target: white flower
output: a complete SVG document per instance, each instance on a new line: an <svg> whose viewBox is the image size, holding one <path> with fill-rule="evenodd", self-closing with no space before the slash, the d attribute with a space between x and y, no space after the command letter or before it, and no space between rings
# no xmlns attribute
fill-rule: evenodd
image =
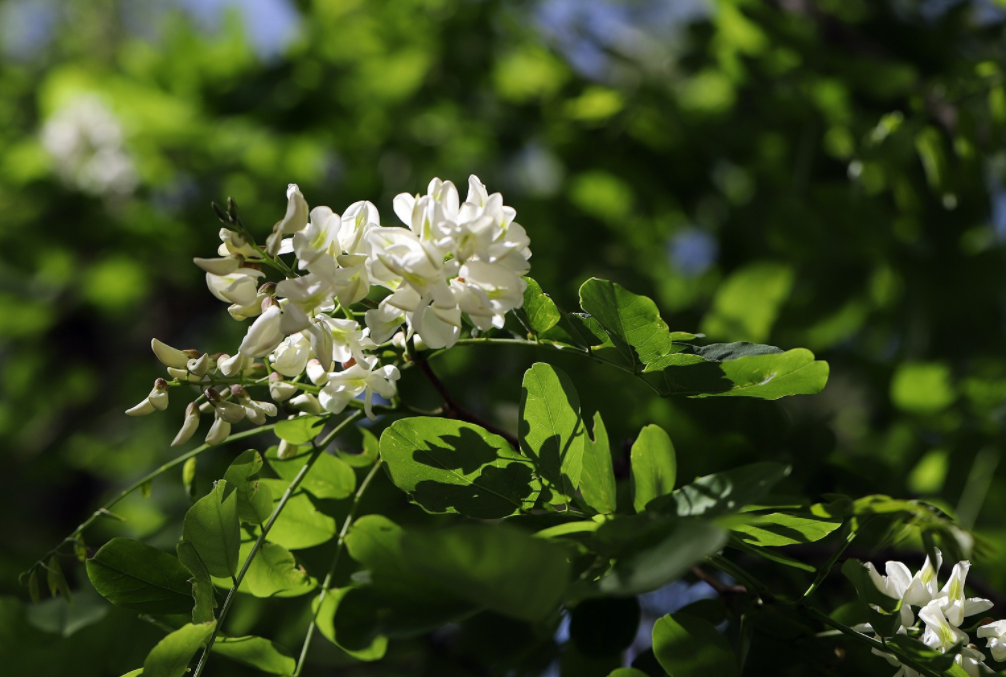
<svg viewBox="0 0 1006 677"><path fill-rule="evenodd" d="M227 377L237 376L252 367L253 359L239 352L232 356L226 355L221 355L218 359L217 363L219 372Z"/></svg>
<svg viewBox="0 0 1006 677"><path fill-rule="evenodd" d="M246 413L244 409L241 405L223 399L221 395L214 389L208 388L204 393L208 402L212 407L216 416L224 420L229 423L237 423L245 417Z"/></svg>
<svg viewBox="0 0 1006 677"><path fill-rule="evenodd" d="M319 206L310 211L310 222L304 229L294 234L292 245L294 253L298 256L298 265L304 269L311 270L313 265L322 257L332 258L336 253L333 246L337 239L342 223L341 217L326 206Z"/></svg>
<svg viewBox="0 0 1006 677"><path fill-rule="evenodd" d="M457 281L482 291L489 303L492 313L491 325L498 328L503 326L505 313L523 305L523 298L526 282L518 275L505 267L478 261L470 261L461 267ZM481 329L489 329L475 321L475 316L469 313L476 325Z"/></svg>
<svg viewBox="0 0 1006 677"><path fill-rule="evenodd" d="M964 594L965 581L971 565L969 561L962 561L955 565L950 578L938 594L937 600L948 621L955 626L960 626L964 617L970 616L991 609L993 605L991 601L980 598L971 598L965 599Z"/></svg>
<svg viewBox="0 0 1006 677"><path fill-rule="evenodd" d="M309 210L307 202L296 184L289 184L287 191L288 206L284 217L274 225L273 230L267 240L266 250L269 255L274 257L279 254L283 236L293 234L305 228L308 224Z"/></svg>
<svg viewBox="0 0 1006 677"><path fill-rule="evenodd" d="M328 380L328 370L317 359L313 359L308 362L306 369L306 372L309 379L314 385L324 385Z"/></svg>
<svg viewBox="0 0 1006 677"><path fill-rule="evenodd" d="M395 383L401 375L396 367L389 365L377 368L378 360L372 357L363 363L355 363L343 371L330 373L328 383L320 392L319 399L324 409L332 413L341 413L349 403L363 392L366 415L372 420L376 419L371 408L374 392L387 399L393 398L397 391Z"/></svg>
<svg viewBox="0 0 1006 677"><path fill-rule="evenodd" d="M984 657L981 652L969 646L965 646L962 650L960 654L955 657L954 662L961 666L970 677L976 677L993 674L992 670L983 663Z"/></svg>
<svg viewBox="0 0 1006 677"><path fill-rule="evenodd" d="M461 323L461 310L452 296L452 303L442 305L434 301L431 297L427 296L422 299L418 308L412 313L411 320L412 328L431 349L438 349L452 347L457 341L460 335Z"/></svg>
<svg viewBox="0 0 1006 677"><path fill-rule="evenodd" d="M319 319L319 325L329 332L332 338L332 360L341 363L345 363L352 359L362 363L367 357L364 351L376 348L376 344L367 337L367 330L363 329L356 320L340 319L322 315ZM331 361L329 364L324 366L331 367Z"/></svg>
<svg viewBox="0 0 1006 677"><path fill-rule="evenodd" d="M297 385L287 382L285 382L282 375L277 372L274 372L269 375L268 385L270 396L275 402L283 402L295 395L298 390Z"/></svg>
<svg viewBox="0 0 1006 677"><path fill-rule="evenodd" d="M332 297L335 291L335 283L333 277L312 272L305 275L280 281L276 286L276 295L287 299L287 303L283 304L285 312L296 313L297 323L292 321L285 333L289 334L308 328L309 318L319 310L330 310L335 306L332 302ZM334 263L329 257L332 266L334 275Z"/></svg>
<svg viewBox="0 0 1006 677"><path fill-rule="evenodd" d="M937 581L937 575L942 563L942 555L939 549L935 549L936 563L934 567L928 555L921 570L916 573L903 596L905 603L917 606L924 606L935 598L939 589Z"/></svg>
<svg viewBox="0 0 1006 677"><path fill-rule="evenodd" d="M881 576L870 562L865 565L873 582L879 590L888 596L896 599L903 600L905 592L912 582L912 576L910 570L902 562L888 561L885 568L888 576ZM914 624L914 616L910 606L903 602L900 611L901 623L904 628Z"/></svg>
<svg viewBox="0 0 1006 677"><path fill-rule="evenodd" d="M219 236L222 242L217 251L218 255L222 257L237 256L253 257L259 255L256 251L242 234L226 228L221 228L219 232Z"/></svg>
<svg viewBox="0 0 1006 677"><path fill-rule="evenodd" d="M187 406L182 426L171 444L172 447L180 446L188 441L193 435L198 428L200 413L199 408L194 402L190 402Z"/></svg>
<svg viewBox="0 0 1006 677"><path fill-rule="evenodd" d="M275 350L270 357L274 369L286 377L292 378L298 376L303 372L312 353L311 344L308 338L301 332L285 339Z"/></svg>
<svg viewBox="0 0 1006 677"><path fill-rule="evenodd" d="M211 293L220 300L238 306L247 306L255 301L259 284L257 280L265 275L262 271L244 267L237 269L226 275L216 275L212 273L206 273L206 282Z"/></svg>
<svg viewBox="0 0 1006 677"><path fill-rule="evenodd" d="M296 410L311 415L321 414L322 407L317 397L310 393L302 393L290 400L290 406Z"/></svg>
<svg viewBox="0 0 1006 677"><path fill-rule="evenodd" d="M999 662L1006 661L1006 620L1000 620L982 626L977 629L977 633L978 637L987 638L987 645L991 652L994 659Z"/></svg>
<svg viewBox="0 0 1006 677"><path fill-rule="evenodd" d="M940 600L934 600L920 610L919 616L927 626L921 640L927 645L933 649L944 653L960 644L967 645L969 640L968 634L949 623L940 607Z"/></svg>
<svg viewBox="0 0 1006 677"><path fill-rule="evenodd" d="M368 201L359 201L354 203L343 212L341 228L338 235L341 251L346 254L355 255L360 254L365 255L369 254L369 247L366 237L368 232L372 229L380 226L380 219L377 207Z"/></svg>
<svg viewBox="0 0 1006 677"><path fill-rule="evenodd" d="M162 378L158 378L148 396L139 403L124 412L130 416L138 416L149 415L155 411L167 409L169 403L168 398L168 383Z"/></svg>
<svg viewBox="0 0 1006 677"><path fill-rule="evenodd" d="M248 329L239 349L240 353L252 358L265 356L272 352L283 340L285 336L281 328L281 323L283 316L283 312L278 304L272 302L261 314Z"/></svg>
<svg viewBox="0 0 1006 677"><path fill-rule="evenodd" d="M377 309L366 310L365 321L369 329L372 340L379 344L384 343L392 337L406 319L406 311L389 301L395 293L381 301Z"/></svg>

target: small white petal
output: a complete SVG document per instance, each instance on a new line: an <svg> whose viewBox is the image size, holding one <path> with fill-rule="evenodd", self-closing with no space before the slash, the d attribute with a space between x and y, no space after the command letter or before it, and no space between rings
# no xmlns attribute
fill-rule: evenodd
<svg viewBox="0 0 1006 677"><path fill-rule="evenodd" d="M133 416L143 416L151 414L158 409L150 402L148 398L144 398L141 402L125 411L126 415Z"/></svg>
<svg viewBox="0 0 1006 677"><path fill-rule="evenodd" d="M185 353L166 344L154 338L151 342L151 347L156 356L165 366L177 369L183 369L185 368L189 358Z"/></svg>

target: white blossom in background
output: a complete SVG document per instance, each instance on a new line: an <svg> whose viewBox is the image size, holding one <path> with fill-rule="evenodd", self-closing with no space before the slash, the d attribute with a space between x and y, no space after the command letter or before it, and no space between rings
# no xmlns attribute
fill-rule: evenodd
<svg viewBox="0 0 1006 677"><path fill-rule="evenodd" d="M124 134L120 121L100 97L92 94L81 94L72 99L48 118L41 131L41 141L62 181L70 187L92 195L105 196L131 194L137 187L139 179L132 156L126 148Z"/></svg>

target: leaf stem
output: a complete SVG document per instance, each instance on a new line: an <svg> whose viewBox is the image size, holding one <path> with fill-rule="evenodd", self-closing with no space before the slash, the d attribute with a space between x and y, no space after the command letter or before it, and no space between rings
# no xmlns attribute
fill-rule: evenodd
<svg viewBox="0 0 1006 677"><path fill-rule="evenodd" d="M234 581L221 609L216 625L204 649L192 677L200 677L205 667L217 635L222 627L231 607L237 591L247 572L255 556L264 542L266 537L287 503L304 479L329 442L345 427L360 416L362 412L357 410L341 421L324 439L320 444L315 444L312 455L301 469L287 488L267 521L262 527L261 533L253 545Z"/></svg>
<svg viewBox="0 0 1006 677"><path fill-rule="evenodd" d="M349 528L354 520L359 503L363 495L382 464L382 460L378 458L358 488L353 498L349 511L338 536L334 558L321 587L321 591L317 599L317 610L313 615L292 677L298 677L303 667L316 627L316 617L330 588L332 579L336 571L344 545L344 540Z"/></svg>

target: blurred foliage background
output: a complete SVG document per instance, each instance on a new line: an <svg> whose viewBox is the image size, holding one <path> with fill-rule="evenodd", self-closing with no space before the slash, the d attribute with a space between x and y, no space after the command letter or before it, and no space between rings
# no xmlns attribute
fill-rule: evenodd
<svg viewBox="0 0 1006 677"><path fill-rule="evenodd" d="M13 674L118 675L137 666L162 632L83 593L71 612L58 599L33 608L16 577L115 490L178 453L167 446L182 418L180 401L165 415L136 420L121 413L146 394L161 368L148 349L150 337L211 352L233 350L244 331L209 294L190 257L213 252L219 226L208 205L232 195L249 227L263 234L283 214L286 183L297 182L310 202L341 210L358 198L375 201L389 225L394 194L422 191L432 175L464 184L470 172L502 192L533 240L532 274L560 305L575 309L577 286L589 276L607 277L656 300L673 330L701 330L713 341L747 340L810 349L831 363L831 381L822 395L772 402L721 399L664 401L616 371L519 349L458 348L438 365L456 395L498 422L515 427L520 373L536 359L552 360L572 373L587 413L601 409L614 440L629 442L646 422L664 425L676 443L682 480L756 459L793 462L792 492L925 497L952 512L980 538L972 577L988 588L1006 589L1006 464L1001 463L1006 394L1004 241L1006 237L1006 91L1003 78L1006 10L992 0L233 0L88 0L8 0L0 4L0 503L0 658ZM551 649L525 656L509 645L523 632L496 621L393 646L388 665L347 668L343 674L501 674L506 671L581 674L560 630ZM128 534L167 547L176 540L188 498L174 475L121 506L126 522L103 521L88 540ZM304 600L286 600L266 616L263 601L247 599L230 618L235 632L254 631L298 647L307 619ZM644 618L669 611L703 590L684 582L643 599ZM351 660L318 641L306 674L326 674ZM208 484L239 448L203 455L199 479ZM401 504L401 522L425 519L389 486L371 500ZM437 404L430 387L407 373L405 396ZM71 583L88 588L83 569L66 562ZM218 661L213 674L244 675L244 669ZM831 591L839 602L853 597L839 580ZM892 670L878 659L858 674ZM624 472L627 445L613 449Z"/></svg>

